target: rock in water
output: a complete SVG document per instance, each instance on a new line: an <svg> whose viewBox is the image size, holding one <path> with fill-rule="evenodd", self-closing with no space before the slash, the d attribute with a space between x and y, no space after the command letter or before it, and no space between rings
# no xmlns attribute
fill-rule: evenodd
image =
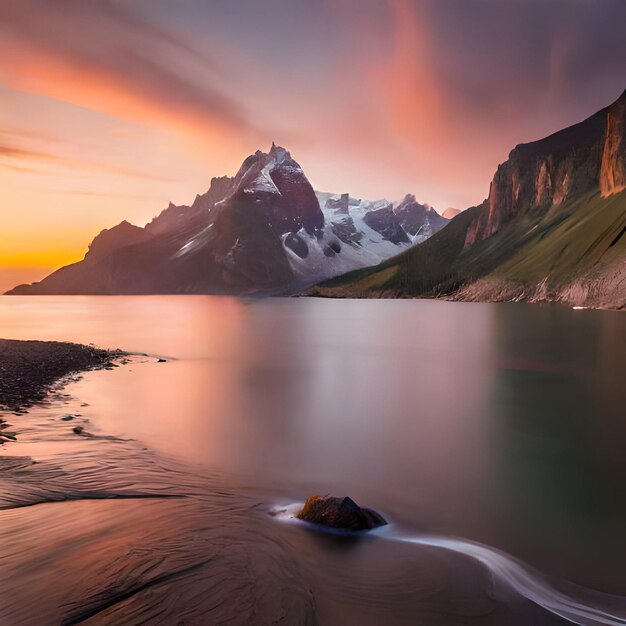
<svg viewBox="0 0 626 626"><path fill-rule="evenodd" d="M299 519L328 527L353 531L369 530L387 524L383 517L373 510L359 507L350 497L319 496L315 495L307 498L303 508L297 515Z"/></svg>

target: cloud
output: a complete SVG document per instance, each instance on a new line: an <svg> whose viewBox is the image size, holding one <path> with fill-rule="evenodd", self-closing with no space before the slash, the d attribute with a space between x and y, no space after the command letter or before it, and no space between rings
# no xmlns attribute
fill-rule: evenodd
<svg viewBox="0 0 626 626"><path fill-rule="evenodd" d="M2 31L0 50L3 60L0 70L0 80L15 89L49 96L127 120L163 124L210 136L233 137L260 134L242 107L217 88L220 77L214 63L194 52L189 45L121 5L101 0L23 0L0 3L0 20Z"/></svg>
<svg viewBox="0 0 626 626"><path fill-rule="evenodd" d="M376 4L384 13L366 9L361 12L376 16L375 24L364 24L364 17L350 19L361 7L361 0L324 0L335 18L343 23L351 45L347 53L337 61L338 85L348 80L350 94L359 94L349 102L355 105L337 124L335 150L348 146L350 164L362 158L356 178L373 187L378 180L393 190L402 185L436 206L469 206L481 201L488 192L489 182L497 166L517 143L536 139L583 119L619 95L624 87L626 43L621 26L626 18L626 3L620 0L528 2L503 2L499 0L385 0ZM386 166L368 179L374 155Z"/></svg>
<svg viewBox="0 0 626 626"><path fill-rule="evenodd" d="M387 58L370 60L367 71L371 88L380 94L385 104L385 113L396 139L410 145L419 156L419 146L441 142L448 134L450 119L448 112L449 105L448 96L437 72L435 44L432 40L429 21L430 1L424 0L419 5L409 0L389 0L391 19L390 37L391 53ZM432 161L432 151L427 160Z"/></svg>
<svg viewBox="0 0 626 626"><path fill-rule="evenodd" d="M22 159L51 160L58 160L57 156L52 154L18 147L13 145L4 144L0 144L0 156L3 157Z"/></svg>
<svg viewBox="0 0 626 626"><path fill-rule="evenodd" d="M620 94L624 86L626 45L622 25L626 19L626 3L622 0L565 0L504 2L500 0L305 0L240 0L236 2L129 0L0 0L0 79L15 89L42 94L125 119L178 130L200 141L163 145L163 160L197 164L200 177L211 168L215 174L230 172L252 148L266 145L273 139L288 144L314 181L329 189L349 186L352 193L396 196L411 191L436 206L467 206L483 199L496 166L518 142L534 140L587 116ZM141 160L139 133L128 140L129 150L108 152L108 135L91 154ZM32 167L36 160L14 156L11 167ZM154 147L166 133L156 133L145 149ZM264 134L259 125L275 131ZM215 50L207 57L202 49Z"/></svg>
<svg viewBox="0 0 626 626"><path fill-rule="evenodd" d="M75 171L102 172L124 176L140 178L160 182L173 182L170 178L159 176L137 169L105 163L83 158L79 159L63 155L63 154L20 146L5 139L0 139L0 167L5 167L19 173L55 175L61 173L49 168L67 168ZM0 135L11 135L5 131L0 131Z"/></svg>
<svg viewBox="0 0 626 626"><path fill-rule="evenodd" d="M59 175L52 172L47 172L43 169L34 167L18 165L11 163L2 163L0 166L15 172L22 174L50 175Z"/></svg>
<svg viewBox="0 0 626 626"><path fill-rule="evenodd" d="M92 190L78 189L62 189L48 188L48 191L54 193L58 194L91 197L118 198L133 199L142 198L146 198L146 195L135 194L116 192Z"/></svg>

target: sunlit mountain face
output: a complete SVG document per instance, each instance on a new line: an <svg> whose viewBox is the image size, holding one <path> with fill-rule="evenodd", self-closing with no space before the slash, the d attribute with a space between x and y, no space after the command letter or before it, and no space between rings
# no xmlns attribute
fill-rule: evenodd
<svg viewBox="0 0 626 626"><path fill-rule="evenodd" d="M20 285L6 293L14 295L73 294L107 295L177 293L249 295L289 295L329 278L374 265L426 240L445 226L449 221L409 193L397 204L386 200L370 201L351 197L349 193L337 194L316 192L299 164L286 149L273 143L267 154L259 150L245 158L235 176L213 177L207 192L197 195L192 205L170 205L142 228L124 221L100 233L93 239L83 260L60 268L41 281Z"/></svg>
<svg viewBox="0 0 626 626"><path fill-rule="evenodd" d="M333 283L323 285L314 294L341 297L366 297L383 292L387 297L443 297L470 301L561 302L580 308L608 308L623 309L626 305L626 167L626 94L625 90L617 100L588 118L538 141L518 145L511 152L507 161L498 166L490 187L489 197L482 203L465 211L421 246L415 246L381 265L343 276Z"/></svg>
<svg viewBox="0 0 626 626"><path fill-rule="evenodd" d="M626 81L626 46L621 28L626 19L626 6L620 1L527 3L473 2L470 10L462 1L371 0L304 2L242 0L235 3L182 1L87 2L34 0L28 3L6 2L0 6L0 52L5 61L0 68L0 290L41 278L52 270L81 258L94 234L125 219L141 227L168 204L186 205L216 176L236 172L244 156L275 141L295 154L315 189L398 202L409 192L442 213L449 207L467 208L486 198L493 171L515 144L536 139L581 119L617 98Z"/></svg>

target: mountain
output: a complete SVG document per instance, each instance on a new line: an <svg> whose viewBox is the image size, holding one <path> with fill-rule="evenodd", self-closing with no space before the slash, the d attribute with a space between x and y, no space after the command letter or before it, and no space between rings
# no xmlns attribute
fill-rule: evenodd
<svg viewBox="0 0 626 626"><path fill-rule="evenodd" d="M414 195L409 194L393 209L394 213L398 219L403 228L412 236L413 240L419 242L424 241L440 230L448 223L449 219L438 214L433 208L426 204L421 204L417 202Z"/></svg>
<svg viewBox="0 0 626 626"><path fill-rule="evenodd" d="M457 215L448 225L425 242L373 268L352 273L319 286L311 293L327 296L447 297L453 299L483 301L557 301L577 306L626 308L626 136L626 90L617 101L585 120L541 140L516 146L494 174L488 198L484 202Z"/></svg>
<svg viewBox="0 0 626 626"><path fill-rule="evenodd" d="M414 210L423 213L424 224L412 213L410 230L417 228L415 236L407 234L402 225L409 217L398 217L392 205L350 199L349 195L324 194L324 209L301 167L284 148L273 145L268 153L258 151L246 158L235 176L213 178L208 192L197 196L191 205L170 205L143 228L124 222L103 231L93 240L83 260L58 270L38 283L17 286L9 294L131 294L154 293L217 293L221 294L290 293L354 269L374 265L402 251L440 226L432 220L431 210L418 205Z"/></svg>
<svg viewBox="0 0 626 626"><path fill-rule="evenodd" d="M457 216L457 215L462 212L458 209L454 208L447 208L442 214L443 217L449 220L450 220Z"/></svg>
<svg viewBox="0 0 626 626"><path fill-rule="evenodd" d="M351 197L348 193L336 194L317 192L327 225L335 236L342 242L354 248L358 246L360 257L365 261L362 266L372 266L407 249L416 243L424 241L435 232L441 229L448 221L437 214L430 206L418 204L413 195L408 195L401 201L395 204L384 199L373 201Z"/></svg>

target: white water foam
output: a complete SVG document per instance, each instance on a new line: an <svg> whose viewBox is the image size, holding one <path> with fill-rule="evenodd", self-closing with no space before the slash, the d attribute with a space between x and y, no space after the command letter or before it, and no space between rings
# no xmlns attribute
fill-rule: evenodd
<svg viewBox="0 0 626 626"><path fill-rule="evenodd" d="M491 574L495 580L550 612L580 626L619 626L626 625L626 598L597 592L568 583L563 583L559 586L568 587L569 593L556 589L543 574L519 560L501 551L479 543L458 538L426 535L406 535L396 532L391 524L372 531L376 536L384 539L440 548L467 556L482 564ZM277 520L285 522L299 522L296 517L297 512L302 508L302 502L273 508L271 513Z"/></svg>
<svg viewBox="0 0 626 626"><path fill-rule="evenodd" d="M552 613L581 626L618 626L626 624L626 598L601 593L567 583L572 592L585 597L584 602L567 593L558 590L551 585L543 574L522 562L496 549L474 542L462 539L434 536L407 536L397 535L392 532L386 538L404 542L437 547L468 556L479 562L486 567L495 579L511 588L516 592ZM618 609L615 604L622 604Z"/></svg>

